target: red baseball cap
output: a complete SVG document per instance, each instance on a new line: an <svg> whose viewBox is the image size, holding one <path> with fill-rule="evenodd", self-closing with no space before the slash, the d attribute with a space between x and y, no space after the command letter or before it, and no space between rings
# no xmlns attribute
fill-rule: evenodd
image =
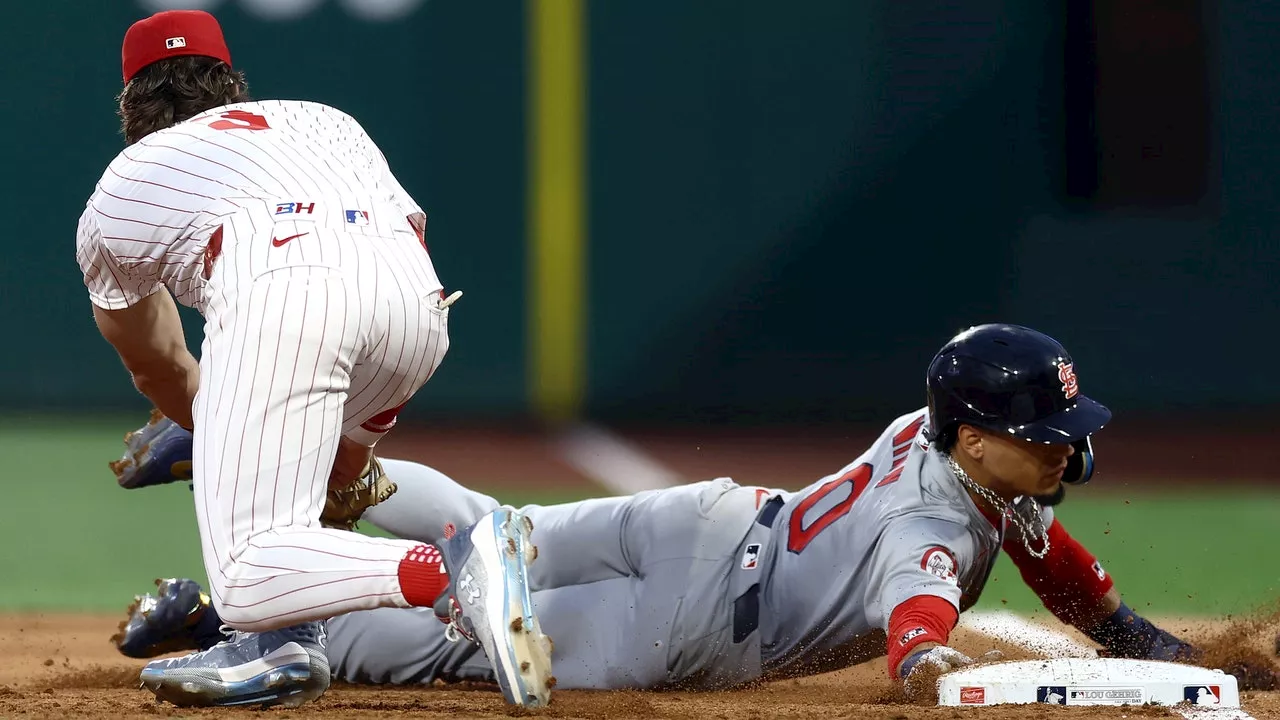
<svg viewBox="0 0 1280 720"><path fill-rule="evenodd" d="M231 64L230 53L217 20L208 12L193 10L173 10L160 12L134 23L125 34L122 51L123 80L126 84L140 71L150 64L166 58L182 56L205 56L218 59L227 64Z"/></svg>

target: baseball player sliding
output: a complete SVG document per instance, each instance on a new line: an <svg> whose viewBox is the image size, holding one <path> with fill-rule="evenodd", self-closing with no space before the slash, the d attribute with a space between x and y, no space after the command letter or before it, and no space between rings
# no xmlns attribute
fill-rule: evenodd
<svg viewBox="0 0 1280 720"><path fill-rule="evenodd" d="M413 541L376 539L320 525L328 488L350 486L371 468L371 447L394 425L398 411L438 368L448 348L448 300L425 246L425 214L399 184L377 146L352 117L324 104L290 101L250 101L214 16L199 11L169 11L140 20L126 31L122 52L124 87L118 102L127 147L107 166L79 221L76 252L100 332L118 352L136 385L171 421L191 430L195 504L212 604L224 624L245 632L200 654L152 663L141 673L144 685L178 704L301 703L322 693L330 678L321 619L376 607L440 607L457 632L481 643L509 701L525 706L546 703L549 659L524 583L526 556L534 556L525 518L507 508L496 509L439 547ZM188 352L173 298L200 311L206 322L200 362Z"/></svg>
<svg viewBox="0 0 1280 720"><path fill-rule="evenodd" d="M1113 656L1193 661L1198 649L1151 624L1124 604L1105 570L1055 519L1052 506L1064 499L1065 484L1084 484L1093 472L1090 437L1110 419L1110 411L1081 394L1072 359L1056 341L1034 330L1010 325L985 325L962 332L943 347L928 367L928 407L897 418L853 463L797 492L738 486L727 478L622 497L521 509L534 522L533 538L548 556L530 569L534 603L554 645L558 688L730 687L744 682L825 672L887 654L890 676L907 680L908 693L926 692L936 674L972 661L946 644L960 613L975 604L1002 547L1030 586L1058 618L1081 629ZM337 676L352 682L425 684L436 680L494 680L493 672L472 648L450 642L449 633L429 612L375 609L330 620L329 656ZM383 465L400 490L364 513L364 519L398 536L427 542L498 507L496 499L463 488L434 469L387 459ZM217 619L190 579L164 581L158 596L142 598L116 640L124 654L146 658L168 642L190 647L217 641ZM130 487L170 481L169 465L180 460L182 431L171 426L152 435L170 439L156 453L127 461L120 481Z"/></svg>

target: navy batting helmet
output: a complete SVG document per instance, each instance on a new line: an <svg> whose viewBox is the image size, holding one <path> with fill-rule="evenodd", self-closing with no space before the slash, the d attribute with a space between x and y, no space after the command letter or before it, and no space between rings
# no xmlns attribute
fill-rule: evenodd
<svg viewBox="0 0 1280 720"><path fill-rule="evenodd" d="M1073 361L1061 344L1043 333L1018 325L990 324L968 328L950 340L933 359L928 369L927 388L930 425L933 438L946 437L963 423L1028 441L1048 444L1071 443L1076 449L1062 478L1066 483L1083 484L1092 476L1093 460L1089 437L1111 420L1110 410L1080 393Z"/></svg>

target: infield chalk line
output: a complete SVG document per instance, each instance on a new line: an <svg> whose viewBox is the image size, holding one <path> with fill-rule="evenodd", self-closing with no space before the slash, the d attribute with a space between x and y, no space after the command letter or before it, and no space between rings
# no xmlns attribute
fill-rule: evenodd
<svg viewBox="0 0 1280 720"><path fill-rule="evenodd" d="M1050 658L1065 657L1097 657L1096 650L1051 627L1028 620L1009 611L978 611L962 614L959 624L972 631L979 632ZM1250 714L1239 708L1169 708L1189 720L1255 720Z"/></svg>
<svg viewBox="0 0 1280 720"><path fill-rule="evenodd" d="M1010 611L972 611L962 614L959 625L966 628L1021 647L1046 658L1086 658L1097 657L1096 650L1053 628L1030 621Z"/></svg>
<svg viewBox="0 0 1280 720"><path fill-rule="evenodd" d="M683 478L634 444L599 426L588 424L579 424L565 432L555 443L562 459L583 474L616 494L625 495L677 485L684 482Z"/></svg>
<svg viewBox="0 0 1280 720"><path fill-rule="evenodd" d="M1241 708L1177 708L1173 710L1189 720L1256 720Z"/></svg>

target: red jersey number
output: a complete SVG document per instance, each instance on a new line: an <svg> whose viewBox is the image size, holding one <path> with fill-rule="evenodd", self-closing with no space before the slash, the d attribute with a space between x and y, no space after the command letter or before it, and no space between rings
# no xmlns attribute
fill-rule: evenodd
<svg viewBox="0 0 1280 720"><path fill-rule="evenodd" d="M266 130L271 128L264 116L241 110L233 110L220 115L218 119L209 123L210 127L217 130Z"/></svg>
<svg viewBox="0 0 1280 720"><path fill-rule="evenodd" d="M866 490L873 476L873 466L863 463L839 477L820 486L797 505L790 518L787 547L790 552L800 554L816 536L837 520L847 514L858 497ZM842 501L833 506L807 526L804 525L805 516L809 510L830 494L844 487L849 484L848 496Z"/></svg>

